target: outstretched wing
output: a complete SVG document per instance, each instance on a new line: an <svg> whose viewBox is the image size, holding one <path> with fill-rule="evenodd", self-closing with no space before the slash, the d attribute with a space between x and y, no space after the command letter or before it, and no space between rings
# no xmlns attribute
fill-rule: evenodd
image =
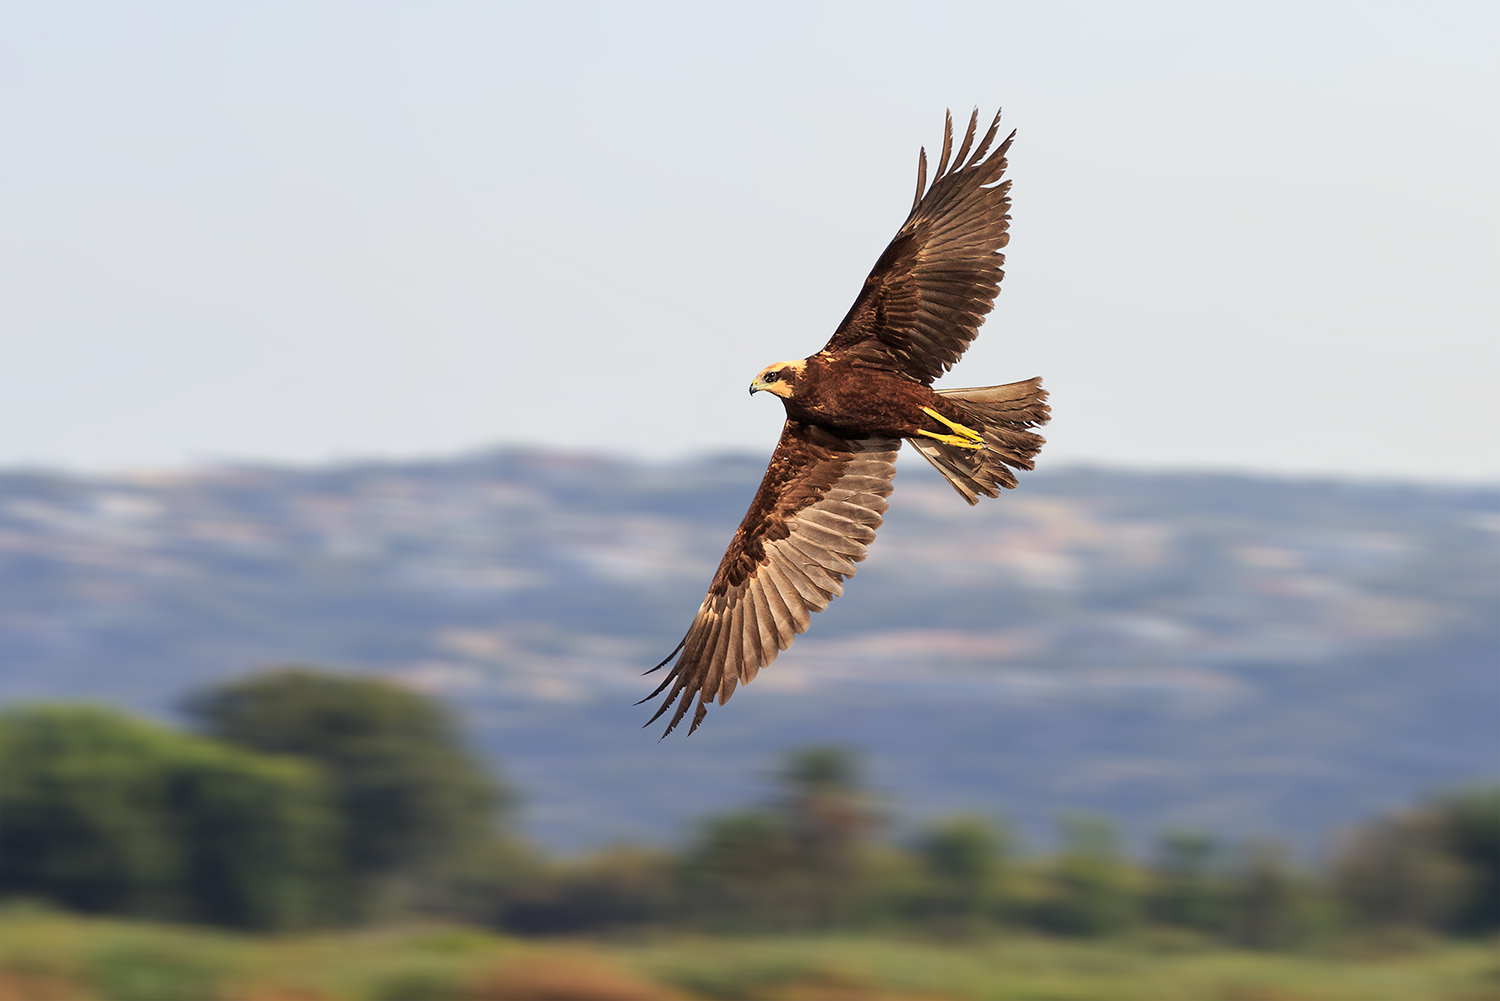
<svg viewBox="0 0 1500 1001"><path fill-rule="evenodd" d="M747 683L808 627L810 613L823 610L862 561L887 508L900 440L882 439L847 440L815 426L788 419L759 490L732 541L685 638L657 669L677 658L664 682L642 702L666 692L666 698L647 726L677 704L664 736L676 728L696 695L697 707L689 732L699 726L713 697L725 704L739 682Z"/></svg>
<svg viewBox="0 0 1500 1001"><path fill-rule="evenodd" d="M991 310L1003 274L1001 249L1008 243L1009 180L998 184L1006 166L1005 156L1015 133L990 152L1000 121L999 112L977 147L973 147L978 119L976 108L958 153L951 158L953 137L951 114L946 119L942 153L931 188L924 193L927 163L924 149L920 155L916 196L909 216L875 265L858 297L822 353L850 358L857 363L898 372L929 384L954 365L973 339L985 315Z"/></svg>

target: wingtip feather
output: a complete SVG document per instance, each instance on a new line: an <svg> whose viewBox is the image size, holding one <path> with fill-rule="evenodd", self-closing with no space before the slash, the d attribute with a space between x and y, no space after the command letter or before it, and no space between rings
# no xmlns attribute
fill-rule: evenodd
<svg viewBox="0 0 1500 1001"><path fill-rule="evenodd" d="M944 177L952 151L953 135L951 109L945 111L945 124L943 145L938 166L934 174L935 180Z"/></svg>
<svg viewBox="0 0 1500 1001"><path fill-rule="evenodd" d="M973 142L977 130L978 110L977 105L973 111L962 143L959 150L954 158L954 171L966 165L966 158Z"/></svg>
<svg viewBox="0 0 1500 1001"><path fill-rule="evenodd" d="M911 209L913 213L920 203L925 191L927 171L927 160L924 147L919 147L919 164L917 176L916 190Z"/></svg>
<svg viewBox="0 0 1500 1001"><path fill-rule="evenodd" d="M689 634L684 636L677 646L656 666L645 671L642 676L646 676L659 670L672 660L684 648Z"/></svg>

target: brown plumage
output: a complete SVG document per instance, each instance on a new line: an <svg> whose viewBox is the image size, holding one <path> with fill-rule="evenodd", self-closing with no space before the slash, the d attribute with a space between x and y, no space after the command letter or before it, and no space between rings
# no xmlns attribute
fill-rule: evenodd
<svg viewBox="0 0 1500 1001"><path fill-rule="evenodd" d="M981 389L934 390L930 384L961 358L997 295L1009 220L1009 181L1000 182L1014 133L990 152L999 127L999 113L976 146L977 109L955 156L950 115L933 184L926 188L926 150L920 154L916 196L906 221L877 261L849 312L823 349L809 358L769 366L756 377L749 392L767 391L782 398L788 418L767 472L683 641L655 670L677 661L650 698L667 693L652 723L676 704L666 734L675 729L696 697L691 733L701 723L713 698L724 704L739 683L747 683L809 626L810 613L823 610L863 558L887 507L900 441L909 440L970 504L1017 484L1012 468L1029 469L1044 440L1030 430L1050 416L1040 378Z"/></svg>

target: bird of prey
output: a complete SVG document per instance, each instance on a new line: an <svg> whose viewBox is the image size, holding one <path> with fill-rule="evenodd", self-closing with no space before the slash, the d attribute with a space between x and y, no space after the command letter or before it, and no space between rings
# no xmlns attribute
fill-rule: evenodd
<svg viewBox="0 0 1500 1001"><path fill-rule="evenodd" d="M810 613L823 610L863 559L885 512L901 441L909 441L970 504L1017 484L1012 469L1029 469L1045 439L1028 429L1047 423L1049 411L1040 378L983 388L935 389L930 385L960 359L992 305L1003 274L1001 249L1008 243L1009 181L1001 181L1014 132L991 150L1001 122L999 112L976 146L977 108L955 155L951 113L946 119L941 156L929 188L925 148L919 155L916 194L908 216L867 277L852 307L823 349L807 358L771 364L757 375L748 390L780 396L787 414L784 428L761 485L733 538L685 637L654 671L677 659L665 679L643 702L667 693L648 726L675 705L665 737L697 702L689 734L703 722L710 700L725 704L739 683L748 683L809 625Z"/></svg>

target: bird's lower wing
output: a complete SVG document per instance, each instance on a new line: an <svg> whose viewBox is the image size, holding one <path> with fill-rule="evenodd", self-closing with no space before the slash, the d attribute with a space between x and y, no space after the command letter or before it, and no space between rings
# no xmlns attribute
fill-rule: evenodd
<svg viewBox="0 0 1500 1001"><path fill-rule="evenodd" d="M823 610L863 559L887 508L900 440L884 439L847 440L815 426L788 420L757 494L729 546L685 639L657 668L676 660L665 680L647 699L667 695L648 725L676 706L664 736L678 725L696 695L697 707L689 732L698 728L715 696L723 705L740 682L747 683L809 626L810 613Z"/></svg>

